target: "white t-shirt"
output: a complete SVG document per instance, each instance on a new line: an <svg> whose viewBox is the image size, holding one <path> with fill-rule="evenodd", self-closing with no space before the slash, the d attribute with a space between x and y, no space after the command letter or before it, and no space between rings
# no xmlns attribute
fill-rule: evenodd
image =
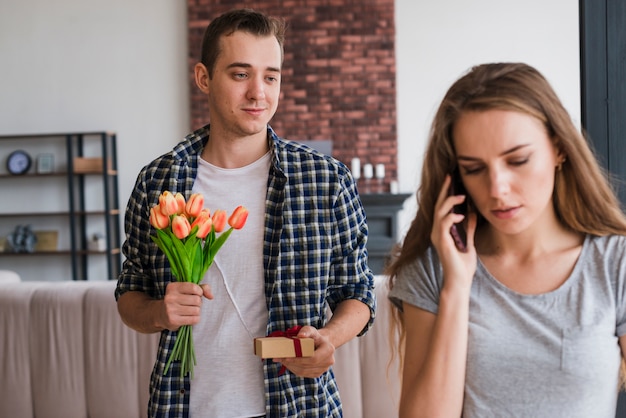
<svg viewBox="0 0 626 418"><path fill-rule="evenodd" d="M194 368L194 377L191 382L190 405L191 418L208 417L232 418L265 415L265 399L263 365L262 360L254 355L253 338L265 336L268 318L264 289L263 244L265 202L269 169L271 161L269 152L263 157L250 165L236 169L224 169L212 165L202 159L198 160L198 174L193 187L193 193L203 193L206 208L211 210L224 209L229 216L237 206L243 205L250 211L247 221L243 229L233 231L217 255L202 282L210 284L214 295L214 300L203 300L201 322L193 327L193 335L197 364Z"/></svg>

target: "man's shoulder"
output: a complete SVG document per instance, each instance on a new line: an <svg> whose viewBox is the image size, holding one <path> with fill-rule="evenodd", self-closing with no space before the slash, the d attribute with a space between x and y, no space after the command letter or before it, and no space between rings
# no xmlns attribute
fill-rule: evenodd
<svg viewBox="0 0 626 418"><path fill-rule="evenodd" d="M168 171L172 168L181 164L192 156L200 154L204 145L208 139L208 131L207 127L203 127L189 134L179 142L170 150L160 155L152 160L144 167L144 171Z"/></svg>
<svg viewBox="0 0 626 418"><path fill-rule="evenodd" d="M329 170L342 173L346 168L344 164L330 155L321 152L309 145L295 140L289 140L275 136L274 143L278 159L281 163L290 164L304 164L304 167L308 166L312 170Z"/></svg>

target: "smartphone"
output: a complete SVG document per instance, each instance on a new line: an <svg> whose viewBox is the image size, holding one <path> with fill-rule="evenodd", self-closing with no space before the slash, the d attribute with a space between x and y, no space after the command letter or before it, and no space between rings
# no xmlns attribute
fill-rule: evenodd
<svg viewBox="0 0 626 418"><path fill-rule="evenodd" d="M462 214L467 217L468 209L468 204L469 198L461 180L457 167L451 175L452 179L448 194L451 195L466 195L466 200L462 203L454 206L452 210L453 213ZM450 232L458 249L463 252L467 251L467 236L465 228L463 224L464 220L455 224L451 227Z"/></svg>

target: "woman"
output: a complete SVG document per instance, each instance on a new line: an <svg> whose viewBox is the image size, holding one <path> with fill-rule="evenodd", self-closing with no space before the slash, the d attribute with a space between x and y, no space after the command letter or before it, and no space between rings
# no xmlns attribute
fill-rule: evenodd
<svg viewBox="0 0 626 418"><path fill-rule="evenodd" d="M422 183L418 193L419 210L389 270L392 301L400 331L400 352L403 361L400 412L402 417L615 417L620 365L626 346L626 220L616 197L582 134L577 130L548 82L537 70L525 64L501 63L478 65L452 85L442 102L434 119L422 173ZM450 229L466 228L466 247L457 247ZM448 192L454 175L464 185L465 194ZM470 208L466 215L452 209L463 204Z"/></svg>

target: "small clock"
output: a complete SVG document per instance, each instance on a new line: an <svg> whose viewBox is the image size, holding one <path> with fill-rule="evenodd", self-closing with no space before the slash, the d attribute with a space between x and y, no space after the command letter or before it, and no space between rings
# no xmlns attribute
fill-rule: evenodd
<svg viewBox="0 0 626 418"><path fill-rule="evenodd" d="M26 173L30 169L32 161L29 154L22 150L17 150L8 155L6 166L9 173L14 175L18 175Z"/></svg>

